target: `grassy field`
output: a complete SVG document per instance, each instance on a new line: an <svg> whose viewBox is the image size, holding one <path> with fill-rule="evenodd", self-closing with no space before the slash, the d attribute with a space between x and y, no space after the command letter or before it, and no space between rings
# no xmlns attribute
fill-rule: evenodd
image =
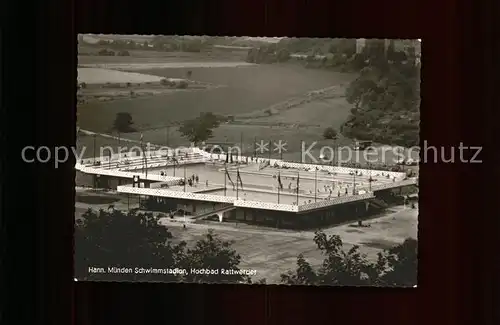
<svg viewBox="0 0 500 325"><path fill-rule="evenodd" d="M245 61L246 56L246 52L232 52L216 50L209 52L198 53L186 52L162 52L150 50L127 50L131 56L97 56L96 53L103 49L111 49L104 46L94 46L90 47L82 46L77 50L82 54L78 56L78 64L85 64L108 63L123 63L121 62L132 63L173 62L182 62L197 61L208 62L218 60L220 60L232 62L237 61L241 62Z"/></svg>
<svg viewBox="0 0 500 325"><path fill-rule="evenodd" d="M156 82L160 82L162 78L154 75L150 75L141 73L137 73L118 71L105 69L93 68L78 68L78 83L83 82L87 84L94 84L117 83L137 83Z"/></svg>
<svg viewBox="0 0 500 325"><path fill-rule="evenodd" d="M80 106L78 111L79 115L78 124L84 129L100 132L108 132L118 112L127 112L131 114L137 128L150 128L167 124L171 122L192 118L203 112L210 112L228 115L235 115L264 109L272 105L292 97L302 95L309 91L343 83L352 77L350 75L316 70L308 70L301 67L293 66L265 65L261 66L226 68L215 68L163 69L141 70L142 73L164 77L177 78L185 77L187 70L192 71L192 79L199 81L222 85L226 87L204 91L182 92L146 98L104 103L94 103ZM348 109L343 105L339 109L344 112L338 117L343 120ZM303 118L308 119L314 115L309 112ZM332 110L338 109L333 105Z"/></svg>

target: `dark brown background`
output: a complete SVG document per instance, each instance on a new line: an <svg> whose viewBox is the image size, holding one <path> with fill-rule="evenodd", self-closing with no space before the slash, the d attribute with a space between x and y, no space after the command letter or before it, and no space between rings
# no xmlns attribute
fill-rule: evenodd
<svg viewBox="0 0 500 325"><path fill-rule="evenodd" d="M74 1L49 0L30 6L21 2L11 9L3 36L2 67L3 103L8 115L1 118L4 141L12 154L3 155L3 186L1 206L9 241L1 246L8 253L6 275L18 278L5 282L8 294L4 317L17 323L46 324L213 324L294 324L316 323L371 324L494 324L494 288L498 283L498 270L492 262L497 258L498 237L495 232L498 226L500 190L494 185L493 178L499 179L498 131L499 112L498 97L494 92L499 80L494 59L498 59L498 5L496 0L355 1L253 0L159 1L153 4L143 1L78 0ZM485 147L481 155L484 164L426 164L421 168L420 247L419 288L414 290L256 286L203 286L154 284L72 283L73 162L55 171L50 165L21 165L18 154L22 146L32 144L53 146L75 144L76 33L194 34L252 36L423 38L421 138L436 146L476 145Z"/></svg>

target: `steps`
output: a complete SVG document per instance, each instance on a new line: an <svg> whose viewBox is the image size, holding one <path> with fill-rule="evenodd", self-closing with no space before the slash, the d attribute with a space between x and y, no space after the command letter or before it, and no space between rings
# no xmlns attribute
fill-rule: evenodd
<svg viewBox="0 0 500 325"><path fill-rule="evenodd" d="M370 199L369 203L371 204L369 205L375 206L373 207L384 209L389 207L389 205L381 199L377 198L372 198L374 199Z"/></svg>

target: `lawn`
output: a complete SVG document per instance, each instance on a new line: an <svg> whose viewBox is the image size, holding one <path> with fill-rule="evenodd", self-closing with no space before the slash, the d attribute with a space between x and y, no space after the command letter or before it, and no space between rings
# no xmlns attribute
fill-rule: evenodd
<svg viewBox="0 0 500 325"><path fill-rule="evenodd" d="M78 68L78 81L79 83L83 82L87 84L95 84L118 83L137 83L156 82L160 82L162 78L157 76L139 73L128 72L111 70L107 69L93 68Z"/></svg>

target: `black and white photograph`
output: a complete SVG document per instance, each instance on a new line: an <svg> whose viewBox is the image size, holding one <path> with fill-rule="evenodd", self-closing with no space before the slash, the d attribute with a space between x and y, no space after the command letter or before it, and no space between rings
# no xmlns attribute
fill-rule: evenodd
<svg viewBox="0 0 500 325"><path fill-rule="evenodd" d="M420 99L421 39L368 39L155 35L124 35L78 34L77 126L75 198L75 281L88 281L337 286L417 287L420 141Z"/></svg>

